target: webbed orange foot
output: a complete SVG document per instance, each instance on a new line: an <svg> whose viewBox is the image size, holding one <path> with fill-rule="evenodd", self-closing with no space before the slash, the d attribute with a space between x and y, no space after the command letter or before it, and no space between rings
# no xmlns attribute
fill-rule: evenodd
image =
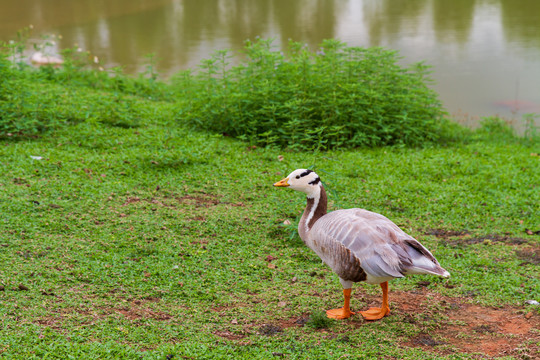
<svg viewBox="0 0 540 360"><path fill-rule="evenodd" d="M390 312L388 297L388 284L389 283L385 282L380 284L383 294L382 308L371 308L365 311L360 311L360 314L367 320L377 320L381 319L391 313Z"/></svg>
<svg viewBox="0 0 540 360"><path fill-rule="evenodd" d="M348 309L340 308L339 309L335 309L329 310L326 313L328 318L337 319L345 319L350 317L350 316L356 314Z"/></svg>
<svg viewBox="0 0 540 360"><path fill-rule="evenodd" d="M390 309L386 307L382 307L384 308L371 308L365 311L360 311L359 313L367 320L377 320L381 319L389 314L390 314Z"/></svg>

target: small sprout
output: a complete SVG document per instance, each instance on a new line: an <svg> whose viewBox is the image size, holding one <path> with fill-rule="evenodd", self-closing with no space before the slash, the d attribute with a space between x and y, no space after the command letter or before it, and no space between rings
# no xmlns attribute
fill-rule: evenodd
<svg viewBox="0 0 540 360"><path fill-rule="evenodd" d="M317 311L313 313L312 313L306 324L307 325L315 329L324 329L328 328L332 325L332 321L331 319L327 317L326 313L322 311Z"/></svg>

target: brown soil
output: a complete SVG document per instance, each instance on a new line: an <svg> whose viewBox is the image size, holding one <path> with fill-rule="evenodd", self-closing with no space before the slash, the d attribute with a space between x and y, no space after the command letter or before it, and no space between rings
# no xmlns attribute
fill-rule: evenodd
<svg viewBox="0 0 540 360"><path fill-rule="evenodd" d="M481 306L464 302L465 299L444 297L438 294L425 292L419 293L394 292L391 296L391 301L394 308L401 313L406 314L404 318L414 322L420 311L422 316L428 318L436 312L448 318L440 322L440 328L419 335L407 341L403 345L411 347L421 347L428 350L448 354L454 351L478 354L482 358L489 357L512 356L525 359L533 359L540 354L540 316L532 312L524 313L521 309L509 306L498 308ZM437 349L436 345L449 345ZM425 305L436 310L426 310Z"/></svg>
<svg viewBox="0 0 540 360"><path fill-rule="evenodd" d="M229 340L238 340L242 339L246 337L246 335L240 334L235 334L229 331L225 330L223 331L218 331L214 333L216 335Z"/></svg>
<svg viewBox="0 0 540 360"><path fill-rule="evenodd" d="M429 229L423 232L427 235L434 235L442 241L451 246L456 246L469 245L481 243L496 242L511 245L519 245L528 243L529 240L525 238L513 237L507 235L495 234L490 234L479 236L471 236L470 232L466 230L453 231L441 229Z"/></svg>
<svg viewBox="0 0 540 360"><path fill-rule="evenodd" d="M99 307L94 309L66 308L61 308L52 312L49 316L35 319L34 322L40 325L50 327L59 330L63 329L62 323L66 315L71 316L77 314L88 317L80 322L87 324L103 319L112 315L117 314L133 321L141 319L152 319L160 321L167 321L172 319L172 316L162 311L152 309L150 303L156 302L156 298L145 298L147 299L130 301L124 307L112 308Z"/></svg>
<svg viewBox="0 0 540 360"><path fill-rule="evenodd" d="M415 292L390 291L390 303L392 312L389 317L381 320L391 322L396 320L413 324L421 331L414 337L403 336L399 346L419 348L438 354L447 355L458 353L468 353L479 359L495 358L504 356L527 360L540 359L540 315L536 312L526 312L523 308L507 306L498 308L469 303L470 299L446 297L422 287ZM36 319L34 323L58 329L62 328L63 315L77 313L86 317L83 323L90 323L109 316L122 316L132 321L143 319L152 319L160 321L173 321L173 316L153 308L152 303L160 300L156 298L146 298L139 300L132 300L121 307L92 309L60 309L47 317ZM248 334L258 334L264 336L277 336L287 328L304 326L309 316L304 313L295 318L289 318L276 323L266 324L248 324L240 325L237 331L220 330L213 333L217 336L240 343ZM365 295L358 291L353 297L351 304L353 311L363 310L369 306L380 306L380 295ZM360 315L354 315L348 322L360 331L374 322L365 321ZM336 334L329 330L320 330L328 333L331 338L347 337L346 333ZM211 309L216 312L226 312L231 309L227 305Z"/></svg>
<svg viewBox="0 0 540 360"><path fill-rule="evenodd" d="M127 307L122 309L116 309L115 311L121 314L125 317L130 320L135 320L143 318L149 318L162 321L171 319L172 316L163 312L159 311L154 311L148 308L141 308L143 307L135 308L131 307Z"/></svg>
<svg viewBox="0 0 540 360"><path fill-rule="evenodd" d="M217 195L210 194L204 193L197 193L195 194L190 194L179 197L171 198L163 197L165 198L158 198L142 199L138 197L126 197L122 206L127 206L138 203L143 202L152 204L163 207L176 207L176 204L170 200L176 200L177 203L183 204L194 205L198 207L209 207L217 205L222 203ZM244 206L240 203L238 204L232 204L232 206Z"/></svg>
<svg viewBox="0 0 540 360"><path fill-rule="evenodd" d="M516 250L516 255L523 261L522 265L525 264L532 264L536 265L540 264L540 246L529 246L531 247L526 247L522 249Z"/></svg>
<svg viewBox="0 0 540 360"><path fill-rule="evenodd" d="M416 292L390 291L391 316L396 316L425 330L413 338L404 338L400 346L413 347L419 347L425 350L444 355L449 355L455 353L469 353L480 359L493 358L505 356L512 356L518 359L530 360L539 358L540 350L540 315L533 312L526 313L520 308L507 306L499 308L482 306L466 302L467 298L452 298L433 293L424 288ZM278 324L280 329L297 326L303 326L307 316L302 316L297 319L289 319ZM372 306L380 306L381 296L365 295L355 296ZM368 327L371 322L365 320L358 314L349 320L356 328ZM364 309L355 309L353 300L353 311Z"/></svg>
<svg viewBox="0 0 540 360"><path fill-rule="evenodd" d="M419 334L413 337L403 337L399 346L419 348L438 354L445 355L460 353L470 353L473 358L484 359L503 357L510 357L527 360L540 359L540 315L534 311L525 311L525 308L508 306L500 307L483 306L472 303L470 298L457 298L444 296L431 291L421 285L417 291L390 291L390 300L391 312L390 317L379 321L399 321L411 323L421 330ZM214 334L230 340L241 340L249 334L256 334L266 336L275 336L288 328L304 326L309 319L309 314L298 314L298 316L269 324L246 324L238 331L234 333L225 331L217 332ZM381 295L366 295L359 291L353 297L351 303L353 311L365 310L368 306L380 306ZM369 326L374 322L366 321L358 313L347 321L361 332L364 326ZM335 333L329 328L322 332L329 332L329 338L339 338L348 335ZM224 312L231 310L227 307L219 307L213 311Z"/></svg>
<svg viewBox="0 0 540 360"><path fill-rule="evenodd" d="M193 203L197 206L203 206L207 207L219 204L220 202L217 196L210 194L198 194L194 195L185 195L181 197L176 198L179 202L184 203Z"/></svg>

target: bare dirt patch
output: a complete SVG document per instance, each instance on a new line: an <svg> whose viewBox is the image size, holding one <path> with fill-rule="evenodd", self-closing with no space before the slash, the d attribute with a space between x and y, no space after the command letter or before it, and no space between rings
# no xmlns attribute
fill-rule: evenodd
<svg viewBox="0 0 540 360"><path fill-rule="evenodd" d="M519 245L528 243L528 239L517 237L512 237L508 235L494 234L490 234L479 236L471 236L471 233L467 230L454 231L441 229L429 229L424 232L427 235L433 235L442 240L450 246L469 245L490 242L497 242L512 245Z"/></svg>
<svg viewBox="0 0 540 360"><path fill-rule="evenodd" d="M516 250L516 255L523 261L522 265L527 264L531 264L536 265L540 264L540 246L536 246L538 247L528 247L518 250Z"/></svg>
<svg viewBox="0 0 540 360"><path fill-rule="evenodd" d="M37 318L33 322L40 325L58 329L63 328L61 324L67 318L78 317L80 322L87 324L106 319L107 317L120 315L130 320L151 319L161 321L167 321L173 318L173 316L162 311L153 309L148 304L155 302L154 298L146 298L148 299L131 301L121 308L111 307L92 307L84 309L76 308L62 308L55 311L50 315L46 317ZM80 320L81 315L87 320Z"/></svg>
<svg viewBox="0 0 540 360"><path fill-rule="evenodd" d="M194 221L205 222L206 220L207 219L203 216L197 215L199 216L196 216L188 218L189 221Z"/></svg>
<svg viewBox="0 0 540 360"><path fill-rule="evenodd" d="M489 307L466 303L464 299L444 297L438 294L424 291L418 293L404 292L393 292L390 299L393 308L400 312L405 314L405 321L415 322L420 318L428 319L433 316L443 315L448 318L439 322L439 329L427 331L404 342L404 346L419 347L432 351L447 354L453 352L452 347L459 352L480 354L484 357L515 356L526 359L535 359L540 353L540 315L532 313L524 313L523 309L508 306L499 308ZM445 347L436 347L439 345L450 345Z"/></svg>
<svg viewBox="0 0 540 360"><path fill-rule="evenodd" d="M127 197L122 206L128 206L128 205L140 202L142 200L138 197Z"/></svg>
<svg viewBox="0 0 540 360"><path fill-rule="evenodd" d="M534 312L526 312L523 308L510 306L500 307L482 306L467 302L471 299L446 297L422 287L413 292L390 291L391 317L397 317L416 326L421 330L419 334L402 340L401 346L419 348L442 355L449 355L457 353L468 353L479 359L513 356L517 359L538 359L540 354L540 315ZM251 324L245 330L249 333L255 333L265 336L273 336L291 327L303 327L309 318L309 314L299 314L299 316L268 324ZM365 310L368 306L380 306L381 295L364 295L360 291L352 298L353 311ZM360 331L371 322L366 321L358 314L347 320ZM320 331L329 331L333 337L340 336L329 329ZM359 306L359 300L368 304Z"/></svg>
<svg viewBox="0 0 540 360"><path fill-rule="evenodd" d="M182 196L170 197L162 197L142 198L135 196L127 196L122 205L123 206L129 206L143 202L149 204L162 207L173 208L179 204L182 205L190 205L198 207L209 207L217 205L221 203L218 195L203 193L197 193L193 194L187 194ZM233 204L233 206L238 206L237 204Z"/></svg>
<svg viewBox="0 0 540 360"><path fill-rule="evenodd" d="M246 337L246 335L242 334L236 334L226 330L222 331L217 331L213 334L229 340L238 340L242 339Z"/></svg>
<svg viewBox="0 0 540 360"><path fill-rule="evenodd" d="M181 197L178 197L175 199L181 203L188 203L193 204L197 206L208 207L218 205L220 202L217 195L202 193L201 194L185 195Z"/></svg>
<svg viewBox="0 0 540 360"><path fill-rule="evenodd" d="M258 333L262 334L263 335L269 336L277 334L283 331L283 329L281 326L272 324L265 324L258 329Z"/></svg>
<svg viewBox="0 0 540 360"><path fill-rule="evenodd" d="M424 232L427 235L433 235L437 237L443 238L456 237L468 235L471 233L467 230L454 231L450 230L440 229L429 229Z"/></svg>
<svg viewBox="0 0 540 360"><path fill-rule="evenodd" d="M172 316L166 313L159 311L155 311L151 309L147 308L138 308L129 307L121 309L116 309L115 311L121 314L128 319L133 320L137 320L142 318L147 319L152 319L162 321L168 320L172 318Z"/></svg>

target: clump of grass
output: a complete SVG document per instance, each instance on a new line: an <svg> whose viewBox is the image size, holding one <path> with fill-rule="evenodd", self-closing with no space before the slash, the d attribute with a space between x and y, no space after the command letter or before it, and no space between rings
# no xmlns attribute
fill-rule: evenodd
<svg viewBox="0 0 540 360"><path fill-rule="evenodd" d="M311 315L308 320L307 319L306 325L315 329L326 329L330 328L333 324L333 323L332 319L328 318L325 312L323 311L316 311L311 314Z"/></svg>
<svg viewBox="0 0 540 360"><path fill-rule="evenodd" d="M499 117L495 116L491 116L489 117L483 117L480 123L480 128L476 131L480 134L483 134L489 136L493 136L505 138L514 138L514 131L507 122Z"/></svg>
<svg viewBox="0 0 540 360"><path fill-rule="evenodd" d="M538 128L539 127L535 125L535 119L540 118L540 114L534 113L523 114L523 121L525 128L524 134L524 138L530 141L538 141L540 137L540 133Z"/></svg>
<svg viewBox="0 0 540 360"><path fill-rule="evenodd" d="M138 78L132 78L124 74L117 68L107 72L97 67L89 53L72 49L62 50L64 62L62 67L45 66L35 69L25 63L22 53L26 46L25 42L27 37L20 35L18 41L10 43L0 43L0 138L33 135L82 122L99 122L111 126L127 128L138 127L143 119L154 121L165 121L173 116L168 110L157 112L150 109L155 101L165 100L167 84L157 82L154 78L146 79L143 74ZM162 104L162 110L167 108L167 104Z"/></svg>
<svg viewBox="0 0 540 360"><path fill-rule="evenodd" d="M286 54L273 50L270 39L246 43L243 62L231 67L229 63L232 56L226 51L219 51L210 59L203 61L198 72L184 72L175 77L174 84L186 101L178 117L197 128L226 134L261 145L275 145L297 149L320 149L391 145L408 145L415 146L438 139L444 131L443 109L436 93L427 86L429 67L421 62L406 68L398 66L398 52L377 48L349 47L337 40L325 40L317 53L296 42L290 43Z"/></svg>
<svg viewBox="0 0 540 360"><path fill-rule="evenodd" d="M489 141L502 143L515 142L529 143L533 144L539 141L539 136L535 133L534 120L534 114L526 114L531 117L524 117L525 125L525 132L522 137L518 137L515 131L508 122L508 120L495 116L483 117L480 123L480 127L471 133L473 138L481 139Z"/></svg>

